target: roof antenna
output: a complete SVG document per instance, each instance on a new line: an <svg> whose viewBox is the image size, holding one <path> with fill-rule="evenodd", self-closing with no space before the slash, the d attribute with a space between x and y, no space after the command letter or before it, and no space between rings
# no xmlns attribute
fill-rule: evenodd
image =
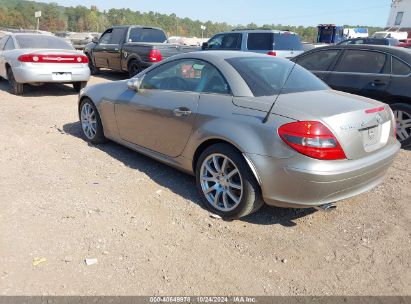
<svg viewBox="0 0 411 304"><path fill-rule="evenodd" d="M282 93L284 89L284 88L288 81L294 69L297 64L298 63L294 63L294 64L282 87L276 97L267 114L262 121L263 125L264 124L268 121L269 116L270 116L274 106L276 103L279 97Z"/></svg>

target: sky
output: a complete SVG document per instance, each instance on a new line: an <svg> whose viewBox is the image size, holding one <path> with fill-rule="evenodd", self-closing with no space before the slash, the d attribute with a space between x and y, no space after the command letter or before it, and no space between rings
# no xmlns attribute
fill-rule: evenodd
<svg viewBox="0 0 411 304"><path fill-rule="evenodd" d="M89 7L95 4L101 11L113 8L126 8L146 12L151 11L169 14L174 13L181 18L188 17L195 20L225 22L233 25L254 23L258 25L267 24L301 25L306 26L330 23L340 25L361 25L385 27L389 15L391 0L345 0L341 1L335 0L258 0L167 0L123 0L119 1L107 0L39 0L43 2L55 2L64 6L70 6L83 5Z"/></svg>

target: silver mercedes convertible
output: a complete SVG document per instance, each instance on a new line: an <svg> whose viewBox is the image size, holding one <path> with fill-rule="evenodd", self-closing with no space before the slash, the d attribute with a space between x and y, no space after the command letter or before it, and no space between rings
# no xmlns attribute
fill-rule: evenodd
<svg viewBox="0 0 411 304"><path fill-rule="evenodd" d="M400 147L395 135L395 120L392 112L388 106L377 101L332 90L324 83L302 67L287 60L258 54L222 51L210 51L185 54L173 57L146 70L130 80L94 85L81 91L78 111L85 139L94 144L100 144L109 139L196 176L197 186L206 207L224 218L239 218L256 211L264 202L272 206L303 208L312 207L325 210L333 207L335 202L361 193L371 189L383 181L384 176Z"/></svg>

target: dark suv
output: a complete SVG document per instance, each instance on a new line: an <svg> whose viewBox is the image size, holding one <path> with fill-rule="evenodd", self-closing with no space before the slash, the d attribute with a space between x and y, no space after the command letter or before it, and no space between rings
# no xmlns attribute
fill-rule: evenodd
<svg viewBox="0 0 411 304"><path fill-rule="evenodd" d="M229 32L225 32L217 34L211 38L208 42L203 44L202 50L236 50L240 51L262 53L274 56L289 58L294 57L304 52L302 43L298 34L289 31L267 30L236 30Z"/></svg>
<svg viewBox="0 0 411 304"><path fill-rule="evenodd" d="M337 44L340 45L353 45L364 44L377 45L398 46L400 43L400 41L394 38L375 38L372 37L368 38L357 38L345 40Z"/></svg>
<svg viewBox="0 0 411 304"><path fill-rule="evenodd" d="M395 47L372 45L336 45L311 50L293 59L293 61L304 67L312 72L334 89L375 99L389 104L393 111L397 120L397 135L403 146L411 145L411 52L407 49Z"/></svg>

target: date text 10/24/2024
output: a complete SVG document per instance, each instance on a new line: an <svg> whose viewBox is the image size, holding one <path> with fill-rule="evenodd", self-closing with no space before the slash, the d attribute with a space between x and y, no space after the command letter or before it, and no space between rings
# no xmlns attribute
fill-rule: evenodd
<svg viewBox="0 0 411 304"><path fill-rule="evenodd" d="M164 296L166 297L150 297L150 303L257 303L256 298L252 297L241 296L225 297L217 297L213 296L209 297L206 296L202 297L170 297Z"/></svg>

